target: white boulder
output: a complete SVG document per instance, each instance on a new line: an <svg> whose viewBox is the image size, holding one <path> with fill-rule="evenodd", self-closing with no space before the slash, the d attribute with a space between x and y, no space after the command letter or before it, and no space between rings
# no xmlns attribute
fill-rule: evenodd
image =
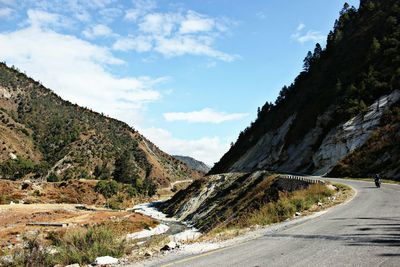
<svg viewBox="0 0 400 267"><path fill-rule="evenodd" d="M119 260L115 258L108 256L103 256L105 257L100 257L96 258L95 263L94 261L95 265L109 265L118 264L119 262Z"/></svg>

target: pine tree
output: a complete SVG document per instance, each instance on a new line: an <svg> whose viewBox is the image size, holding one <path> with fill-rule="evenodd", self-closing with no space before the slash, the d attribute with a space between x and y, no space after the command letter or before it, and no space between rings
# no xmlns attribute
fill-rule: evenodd
<svg viewBox="0 0 400 267"><path fill-rule="evenodd" d="M312 55L311 51L308 51L307 55L303 61L304 62L303 66L303 70L307 72L308 72L311 66L313 59L313 53Z"/></svg>
<svg viewBox="0 0 400 267"><path fill-rule="evenodd" d="M136 167L133 163L133 160L131 154L127 149L121 156L116 159L115 164L115 169L113 173L113 176L115 180L119 182L134 185L132 186L137 186L140 179L136 171Z"/></svg>
<svg viewBox="0 0 400 267"><path fill-rule="evenodd" d="M313 56L313 60L315 60L319 58L320 58L320 57L322 53L322 48L320 44L318 43L317 43L314 50Z"/></svg>

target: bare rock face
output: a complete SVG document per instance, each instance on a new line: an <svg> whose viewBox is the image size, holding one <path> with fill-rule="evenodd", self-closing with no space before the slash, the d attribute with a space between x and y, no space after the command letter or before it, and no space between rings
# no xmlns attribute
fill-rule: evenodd
<svg viewBox="0 0 400 267"><path fill-rule="evenodd" d="M311 167L312 160L315 150L314 146L318 141L321 135L323 135L324 129L328 121L330 121L333 115L334 107L330 107L325 113L318 117L315 128L311 129L310 130L301 141L301 142L289 145L284 155L281 155L282 159L279 165L276 169L281 171L290 170L300 171L304 172Z"/></svg>
<svg viewBox="0 0 400 267"><path fill-rule="evenodd" d="M263 168L267 166L273 166L280 158L283 148L285 144L284 139L292 124L295 118L295 115L293 115L288 119L286 120L281 127L274 131L267 132L257 143L257 144L250 149L231 167L230 172L241 171L249 171Z"/></svg>
<svg viewBox="0 0 400 267"><path fill-rule="evenodd" d="M257 143L239 158L229 169L230 172L248 172L263 169L284 172L295 172L312 173L315 175L323 175L329 172L338 162L358 148L364 145L371 136L378 126L385 111L400 99L400 90L395 90L391 94L381 97L370 106L366 114L360 114L341 124L326 131L329 121L331 121L335 110L334 106L327 109L328 110L318 117L315 127L310 129L303 138L293 143L287 143L286 139L294 120L296 119L296 114L289 117L280 127L273 131L269 131L262 136Z"/></svg>
<svg viewBox="0 0 400 267"><path fill-rule="evenodd" d="M318 150L313 157L315 168L314 175L322 175L328 173L337 163L339 161L352 152L363 145L370 137L378 125L385 110L389 108L393 104L400 99L400 91L398 89L392 93L379 99L368 108L368 112L364 115L360 114L357 116L331 130L327 136L324 139Z"/></svg>
<svg viewBox="0 0 400 267"><path fill-rule="evenodd" d="M10 91L5 88L0 86L0 97L3 98L9 99L12 96Z"/></svg>

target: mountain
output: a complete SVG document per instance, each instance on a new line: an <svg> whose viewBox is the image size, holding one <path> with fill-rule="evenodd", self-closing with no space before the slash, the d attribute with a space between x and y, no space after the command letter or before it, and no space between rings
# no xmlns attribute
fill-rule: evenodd
<svg viewBox="0 0 400 267"><path fill-rule="evenodd" d="M173 155L173 157L183 162L191 168L205 174L210 170L210 167L204 163L195 159L191 157L185 156Z"/></svg>
<svg viewBox="0 0 400 267"><path fill-rule="evenodd" d="M318 43L313 52L309 51L304 61L304 70L299 74L291 85L283 87L275 103L267 103L259 110L257 119L242 132L234 145L211 170L211 174L231 172L249 172L262 169L266 170L324 175L363 177L370 177L377 172L387 179L400 179L400 87L400 4L398 0L388 0L380 1L362 0L358 9L345 4L329 35L324 50Z"/></svg>
<svg viewBox="0 0 400 267"><path fill-rule="evenodd" d="M169 200L158 205L162 211L183 220L204 232L217 229L215 234L232 227L263 225L285 220L304 210L323 204L322 195L330 201L332 185L322 183L315 185L304 185L305 190L298 190L296 184L304 182L304 177L299 179L289 176L275 174L281 172L300 173L322 175L361 177L370 177L377 172L386 178L400 180L400 4L398 0L367 1L363 0L358 9L345 4L332 32L328 36L325 50L318 43L314 51L308 53L304 61L304 69L290 86L283 87L275 103L267 103L259 110L257 119L241 133L237 141L208 174L207 178L196 180L186 189L178 192Z"/></svg>
<svg viewBox="0 0 400 267"><path fill-rule="evenodd" d="M15 179L29 178L42 179L46 178L52 181L82 178L106 179L113 178L119 182L128 183L140 187L149 182L154 182L161 187L169 186L171 182L178 180L191 179L203 176L200 172L193 170L185 164L162 151L138 132L123 122L102 115L64 100L45 87L14 68L0 63L0 178Z"/></svg>

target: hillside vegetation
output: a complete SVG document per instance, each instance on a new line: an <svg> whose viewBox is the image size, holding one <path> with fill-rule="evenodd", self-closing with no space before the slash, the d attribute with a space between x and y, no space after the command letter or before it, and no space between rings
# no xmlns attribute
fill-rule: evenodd
<svg viewBox="0 0 400 267"><path fill-rule="evenodd" d="M19 71L15 67L11 68L1 62L0 67L0 178L15 180L25 178L47 180L53 182L80 178L105 180L113 179L119 182L132 185L137 192L146 194L158 187L167 187L172 181L197 178L201 176L200 172L194 171L182 162L163 152L136 131L124 123L63 100L51 91Z"/></svg>
<svg viewBox="0 0 400 267"><path fill-rule="evenodd" d="M234 171L253 171L259 169L265 169L281 171L323 174L330 173L336 176L370 176L376 173L382 173L384 177L391 179L400 179L399 154L399 98L400 80L400 3L396 0L386 0L380 1L362 0L358 9L345 4L327 39L326 49L317 44L315 50L309 52L304 60L304 70L297 76L292 84L283 87L275 103L267 103L259 110L257 119L241 133L235 144L211 170L212 174Z"/></svg>

